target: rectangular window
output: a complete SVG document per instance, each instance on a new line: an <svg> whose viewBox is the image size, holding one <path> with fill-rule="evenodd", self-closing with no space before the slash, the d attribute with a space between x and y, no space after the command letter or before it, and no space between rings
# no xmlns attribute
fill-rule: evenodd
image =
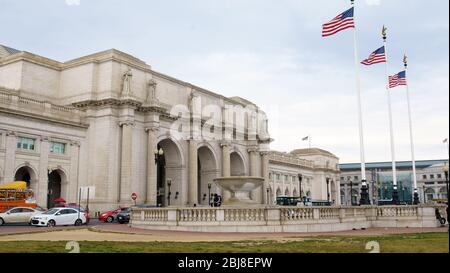
<svg viewBox="0 0 450 273"><path fill-rule="evenodd" d="M437 174L437 178L442 178L442 175L441 174Z"/></svg>
<svg viewBox="0 0 450 273"><path fill-rule="evenodd" d="M35 139L23 137L18 137L17 140L17 148L19 149L30 150L34 150L35 148Z"/></svg>
<svg viewBox="0 0 450 273"><path fill-rule="evenodd" d="M354 176L354 178L357 182L358 179L359 181L358 176Z"/></svg>
<svg viewBox="0 0 450 273"><path fill-rule="evenodd" d="M422 177L423 179L427 179L427 175L423 175Z"/></svg>
<svg viewBox="0 0 450 273"><path fill-rule="evenodd" d="M55 142L51 142L50 145L50 151L51 153L64 154L65 152L65 144L63 143Z"/></svg>
<svg viewBox="0 0 450 273"><path fill-rule="evenodd" d="M430 176L430 179L434 179L434 175L432 173Z"/></svg>

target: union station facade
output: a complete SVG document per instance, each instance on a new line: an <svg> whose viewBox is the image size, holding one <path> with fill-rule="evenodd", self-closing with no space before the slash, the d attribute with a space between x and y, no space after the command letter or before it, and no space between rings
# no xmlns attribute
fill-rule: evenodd
<svg viewBox="0 0 450 273"><path fill-rule="evenodd" d="M264 185L250 194L259 204L273 204L278 196L310 196L315 199L330 200L340 205L338 157L328 152L318 149L302 149L287 153L271 151L267 117L263 110L251 102L239 97L226 97L157 72L144 62L128 54L112 49L65 62L60 62L0 45L0 185L12 181L26 181L35 194L36 202L43 207L52 207L54 198L62 198L76 204L80 187L90 187L92 191L89 202L91 210L101 211L132 204L131 193L137 193L136 203L160 206L207 206L209 194L220 193L226 200L229 194L214 185L214 178L234 176L264 177ZM298 174L303 174L300 182Z"/></svg>

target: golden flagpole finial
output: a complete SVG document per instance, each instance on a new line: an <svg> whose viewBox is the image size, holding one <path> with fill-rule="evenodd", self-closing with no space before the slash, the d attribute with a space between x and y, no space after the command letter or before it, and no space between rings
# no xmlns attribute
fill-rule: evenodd
<svg viewBox="0 0 450 273"><path fill-rule="evenodd" d="M387 31L386 33L387 29L383 24L382 33L383 39L386 39L387 35Z"/></svg>
<svg viewBox="0 0 450 273"><path fill-rule="evenodd" d="M404 54L403 62L406 66L408 63L408 57L405 55Z"/></svg>

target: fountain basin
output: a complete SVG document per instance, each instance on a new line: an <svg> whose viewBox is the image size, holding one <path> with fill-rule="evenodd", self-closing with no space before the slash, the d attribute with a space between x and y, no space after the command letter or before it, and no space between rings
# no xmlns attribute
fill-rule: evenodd
<svg viewBox="0 0 450 273"><path fill-rule="evenodd" d="M259 177L243 176L234 176L230 177L215 178L214 181L221 189L231 192L231 197L222 201L224 205L245 205L258 204L251 196L251 192L257 189L262 186L264 182L264 178Z"/></svg>

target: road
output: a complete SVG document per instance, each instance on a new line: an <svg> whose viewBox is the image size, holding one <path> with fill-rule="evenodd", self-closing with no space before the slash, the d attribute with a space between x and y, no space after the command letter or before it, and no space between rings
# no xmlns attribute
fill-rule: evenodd
<svg viewBox="0 0 450 273"><path fill-rule="evenodd" d="M113 223L107 223L100 221L97 219L91 219L90 223L81 227L73 226L66 226L46 227L42 227L30 226L27 224L16 224L14 225L10 224L6 224L0 227L0 235L8 235L28 233L32 233L47 232L61 230L67 230L87 228L95 226L112 225L117 225L117 222Z"/></svg>

